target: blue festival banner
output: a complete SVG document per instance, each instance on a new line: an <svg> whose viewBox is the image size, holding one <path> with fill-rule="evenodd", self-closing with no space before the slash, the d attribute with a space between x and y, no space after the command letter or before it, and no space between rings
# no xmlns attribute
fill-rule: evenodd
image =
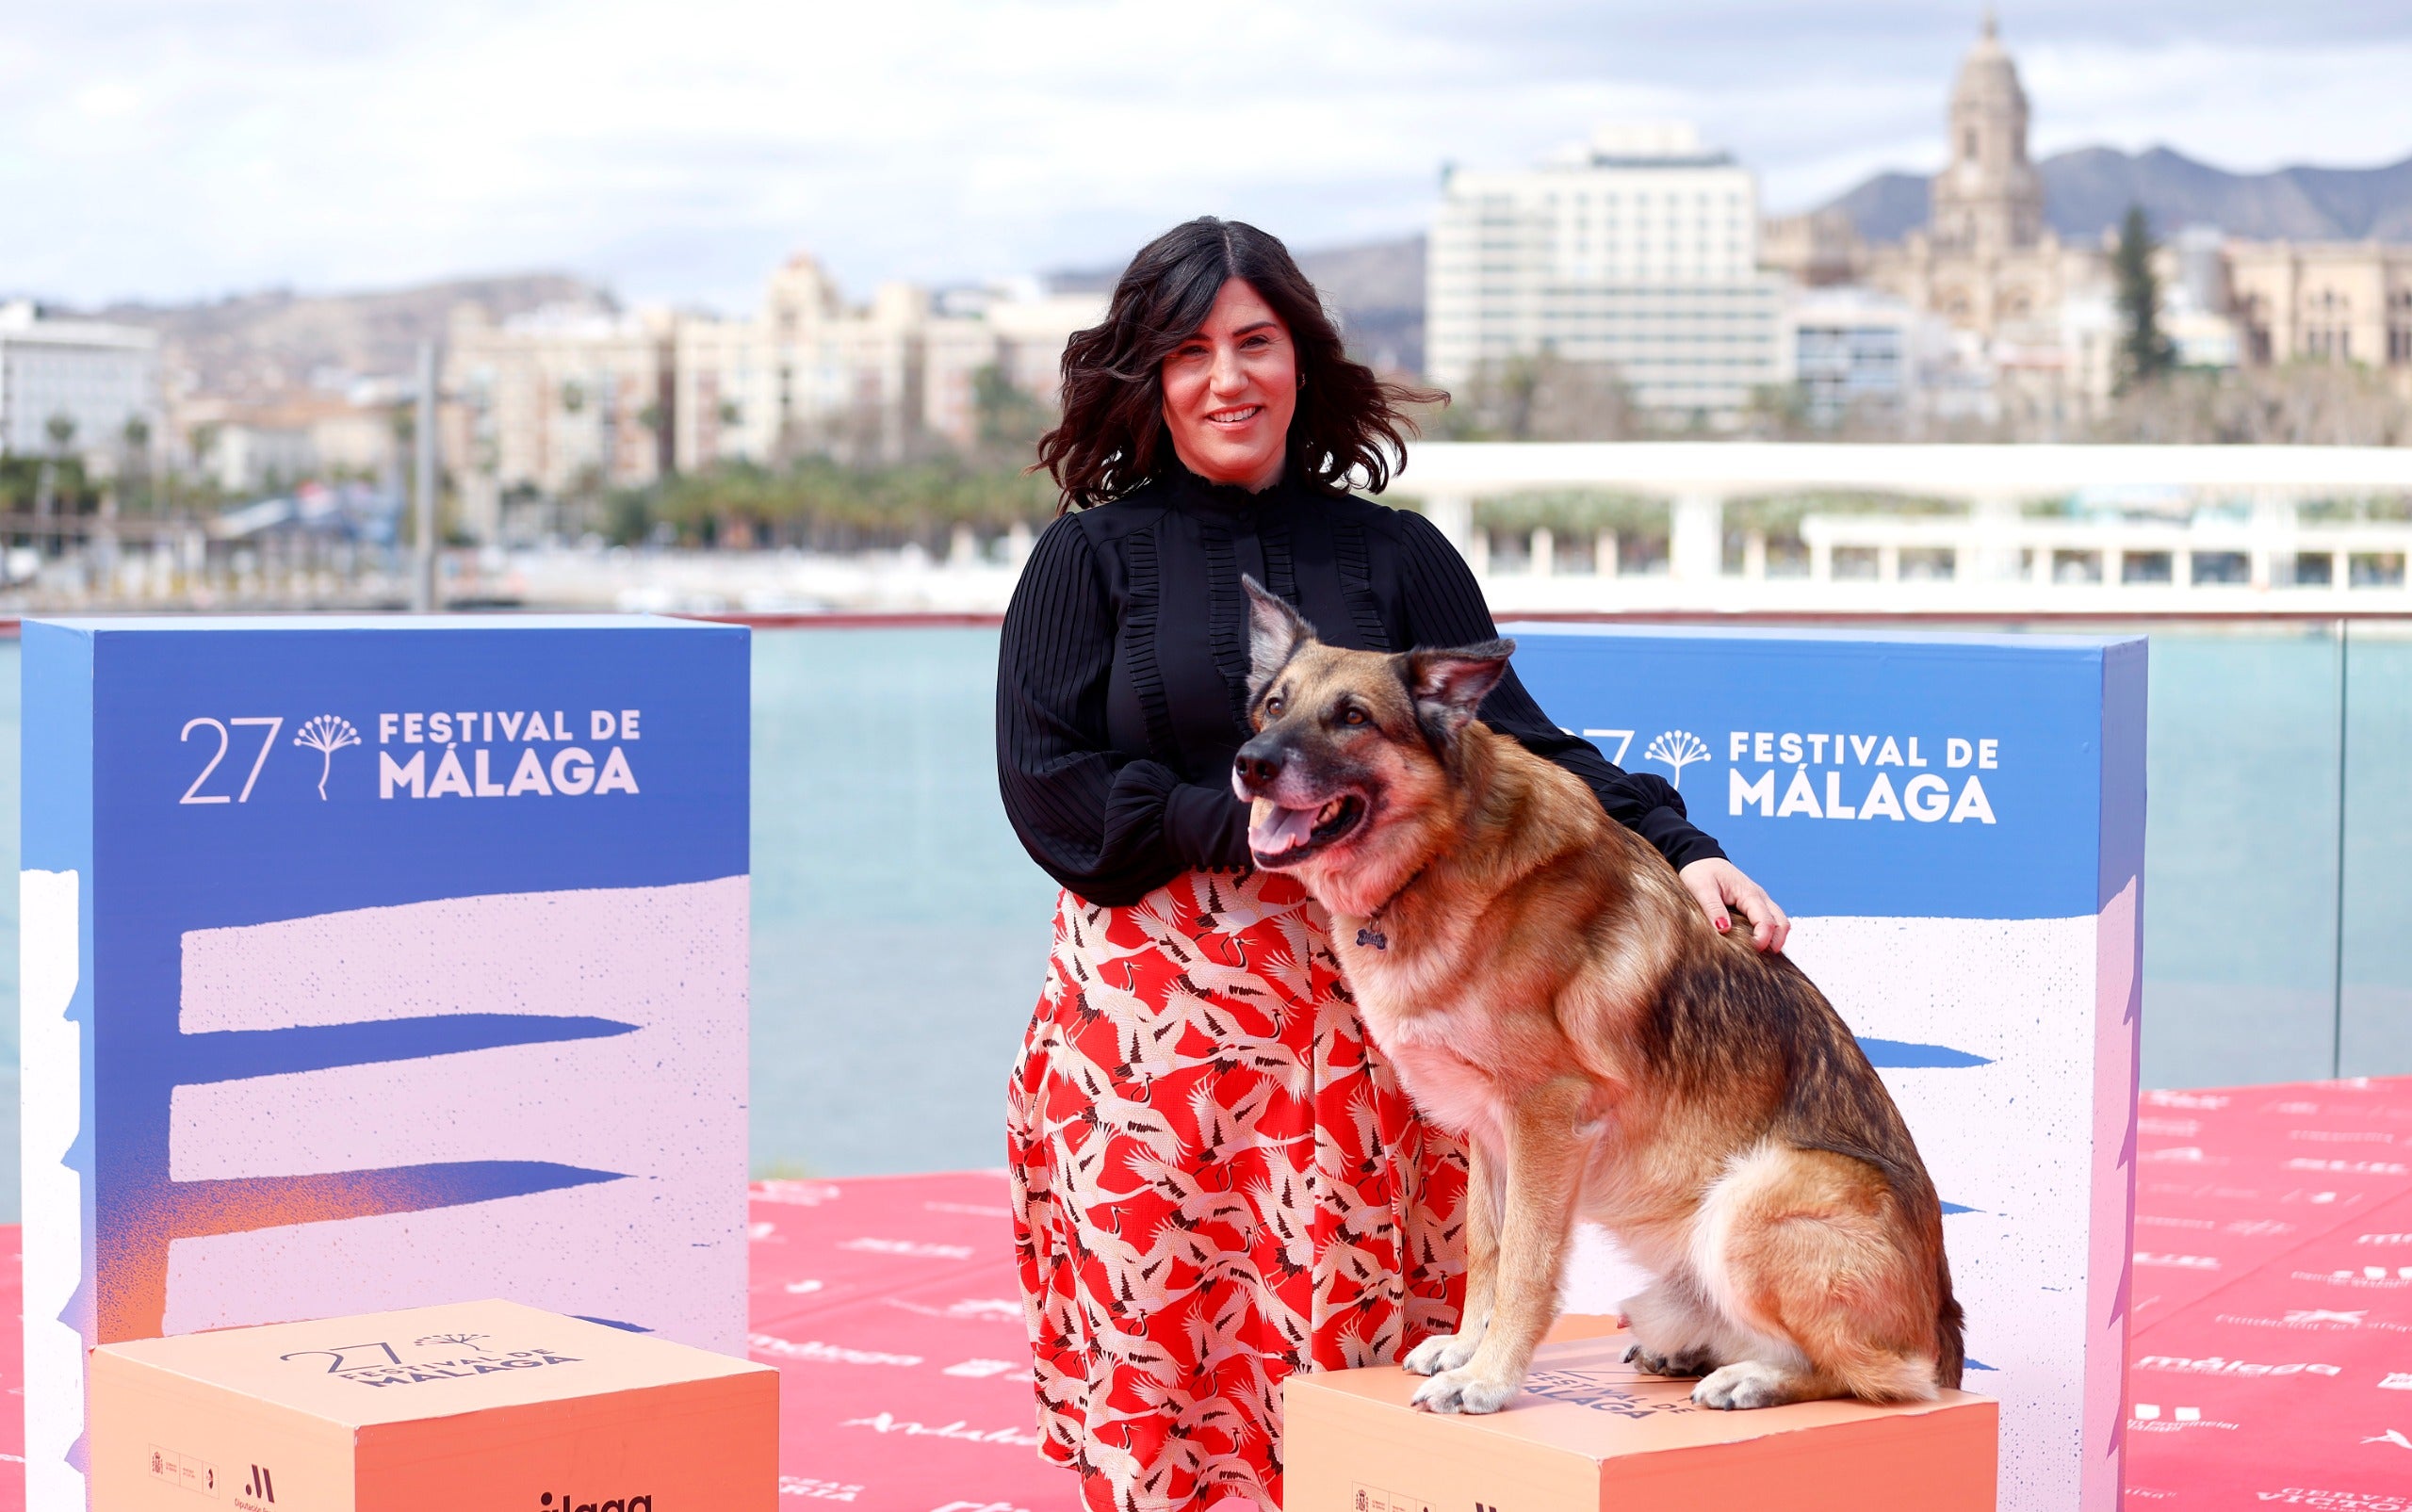
<svg viewBox="0 0 2412 1512"><path fill-rule="evenodd" d="M24 626L22 926L29 1506L80 1508L83 1351L122 1339L498 1296L736 1353L743 1338L748 820L748 631L654 618L35 620Z"/></svg>
<svg viewBox="0 0 2412 1512"><path fill-rule="evenodd" d="M1903 1112L1945 1200L1947 1248L1968 1321L1969 1387L2002 1401L2001 1507L2018 1512L2117 1512L2131 1223L2144 796L2145 642L2136 639L1518 625L1515 667L1546 711L1622 767L1670 780L1690 813L1797 920L1789 951L1854 1030ZM1575 1281L1576 1306L1608 1309L1636 1279L1620 1256L1593 1236Z"/></svg>

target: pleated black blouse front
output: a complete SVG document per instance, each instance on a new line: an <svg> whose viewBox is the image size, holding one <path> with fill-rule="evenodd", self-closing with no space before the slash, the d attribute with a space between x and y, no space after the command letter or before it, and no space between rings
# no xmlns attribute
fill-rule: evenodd
<svg viewBox="0 0 2412 1512"><path fill-rule="evenodd" d="M1296 608L1328 644L1381 651L1469 644L1493 637L1496 628L1467 565L1433 525L1416 513L1286 480L1261 494L1206 482L1179 468L1117 501L1058 518L1038 539L1004 618L998 682L998 757L1004 809L1030 855L1063 886L1094 904L1127 905L1186 870L1232 870L1247 865L1247 808L1232 793L1229 772L1246 730L1248 620L1241 575L1252 576ZM1723 853L1688 821L1680 795L1663 778L1624 772L1545 716L1510 669L1479 710L1486 723L1586 781L1610 815L1646 838L1677 867Z"/></svg>

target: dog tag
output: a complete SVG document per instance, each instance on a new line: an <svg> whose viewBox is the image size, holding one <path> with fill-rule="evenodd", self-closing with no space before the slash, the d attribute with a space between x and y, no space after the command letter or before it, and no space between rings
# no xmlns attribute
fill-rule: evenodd
<svg viewBox="0 0 2412 1512"><path fill-rule="evenodd" d="M1387 950L1387 939L1385 935L1377 929L1369 926L1360 929L1356 937L1356 943L1361 947L1368 946L1377 950Z"/></svg>

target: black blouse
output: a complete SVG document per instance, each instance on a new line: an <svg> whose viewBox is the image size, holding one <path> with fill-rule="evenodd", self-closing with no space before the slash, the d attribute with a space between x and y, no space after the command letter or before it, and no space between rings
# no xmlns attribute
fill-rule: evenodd
<svg viewBox="0 0 2412 1512"><path fill-rule="evenodd" d="M1036 542L1004 617L998 682L998 757L1004 809L1030 855L1064 886L1093 903L1127 905L1185 870L1246 867L1247 807L1233 795L1229 771L1247 736L1247 615L1241 576L1247 573L1298 609L1328 644L1385 652L1480 642L1497 632L1470 569L1439 530L1419 514L1287 480L1259 495L1176 471L1112 503L1059 517ZM1723 852L1687 821L1681 797L1663 778L1620 771L1589 743L1551 723L1511 669L1481 706L1483 722L1586 781L1609 814L1652 842L1676 868Z"/></svg>

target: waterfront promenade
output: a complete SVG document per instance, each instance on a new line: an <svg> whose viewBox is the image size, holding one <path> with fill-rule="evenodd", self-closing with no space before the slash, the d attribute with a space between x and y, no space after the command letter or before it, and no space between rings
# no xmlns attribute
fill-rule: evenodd
<svg viewBox="0 0 2412 1512"><path fill-rule="evenodd" d="M1887 444L1735 442L1469 443L1415 442L1385 500L1425 512L1464 553L1501 616L1541 613L1887 614L2412 614L2412 448L2378 447ZM975 526L901 514L881 528L844 521L845 551L762 545L816 537L812 517L716 519L717 549L613 545L564 516L556 533L447 549L441 562L442 595L453 606L727 613L918 612L993 616L1002 611L1043 517L1001 501ZM0 613L189 609L214 610L399 608L410 600L411 561L324 491L303 491L211 517L0 516L8 541Z"/></svg>

